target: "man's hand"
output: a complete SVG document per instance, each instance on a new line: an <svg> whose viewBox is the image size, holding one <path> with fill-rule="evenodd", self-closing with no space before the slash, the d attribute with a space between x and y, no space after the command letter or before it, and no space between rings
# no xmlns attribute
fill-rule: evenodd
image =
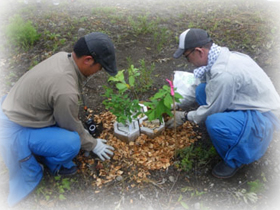
<svg viewBox="0 0 280 210"><path fill-rule="evenodd" d="M103 162L106 159L110 159L110 156L108 155L113 155L114 153L110 150L114 150L115 149L111 146L105 144L107 141L103 139L98 139L100 138L96 139L97 140L97 144L93 150L93 154L94 152Z"/></svg>
<svg viewBox="0 0 280 210"><path fill-rule="evenodd" d="M176 113L175 111L175 116L172 117L174 118L169 119L166 123L166 127L169 128L173 128L174 126L174 120L176 124L176 126L181 126L185 121L186 123L186 120L185 115L186 115L184 111L177 111Z"/></svg>

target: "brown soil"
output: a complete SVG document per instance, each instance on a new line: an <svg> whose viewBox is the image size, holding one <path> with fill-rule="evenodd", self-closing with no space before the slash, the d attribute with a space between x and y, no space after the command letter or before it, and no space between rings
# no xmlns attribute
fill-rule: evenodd
<svg viewBox="0 0 280 210"><path fill-rule="evenodd" d="M279 3L262 0L241 1L195 0L184 1L180 0L169 1L165 0L160 1L140 0L131 1L125 0L109 1L60 0L60 5L54 7L49 0L41 0L41 5L31 1L27 6L21 1L6 1L1 8L1 31L9 22L9 16L20 13L25 20L33 20L42 36L33 48L27 51L17 50L6 43L7 37L1 32L0 77L1 96L7 93L13 84L23 74L34 64L43 60L58 51L71 51L73 43L77 40L79 28L84 28L86 32L95 31L104 31L110 35L116 45L117 65L120 70L128 68L128 56L135 66L139 66L139 60L144 58L148 66L154 62L156 66L153 75L153 84L148 91L138 94L139 99L145 101L166 83L165 79L170 79L174 70L189 70L193 68L183 59L173 60L172 56L178 45L175 39L179 34L189 26L200 27L208 29L215 42L222 46L227 46L231 49L243 52L253 57L271 78L280 93L278 56L280 48L278 14ZM192 169L188 171L179 170L173 158L169 167L149 171L141 181L131 179L131 173L138 168L122 168L122 173L115 171L118 175L111 182L99 184L99 172L110 168L111 162L99 163L91 153L88 157L82 150L76 160L80 172L69 179L71 190L65 188L65 192L58 192L62 187L62 180L56 180L46 171L39 187L23 201L13 209L140 209L156 210L165 209L187 209L186 205L191 209L254 209L258 210L269 209L278 209L278 200L280 189L279 135L276 134L271 146L263 158L243 168L233 178L222 180L214 178L211 174L212 167L220 160L218 156L208 158L206 163L202 164L198 159L193 159ZM102 86L107 83L108 75L103 71L95 75L85 84L84 91L86 105L94 110L95 114L102 114L105 110L102 104L104 90ZM130 15L135 18L148 15L149 22L160 18L159 26L168 28L171 34L161 50L157 50L158 45L151 32L137 34L128 20ZM8 171L1 159L0 186L0 209L9 209L6 202L8 191ZM200 147L207 151L212 147L204 125L193 127L196 136L201 136L200 140L193 143L195 147ZM256 183L256 179L260 181L261 191L256 191L257 199L255 203L250 201L249 196L250 183ZM60 35L56 38L45 38L46 30ZM65 38L66 42L54 49L57 39ZM85 120L85 114L81 108L81 119ZM94 9L103 10L102 14L96 14ZM141 171L137 171L138 178L144 175ZM63 195L66 199L60 200L58 195ZM119 161L114 159L112 163Z"/></svg>

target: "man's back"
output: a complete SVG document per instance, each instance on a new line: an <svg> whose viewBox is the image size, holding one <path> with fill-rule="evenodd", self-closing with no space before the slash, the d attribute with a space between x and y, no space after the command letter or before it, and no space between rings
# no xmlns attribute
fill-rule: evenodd
<svg viewBox="0 0 280 210"><path fill-rule="evenodd" d="M2 105L2 109L9 119L23 126L38 127L53 125L55 124L55 120L53 118L53 111L55 100L61 94L73 94L78 95L78 77L73 64L68 57L66 52L60 52L47 59L36 66L23 75L10 91Z"/></svg>

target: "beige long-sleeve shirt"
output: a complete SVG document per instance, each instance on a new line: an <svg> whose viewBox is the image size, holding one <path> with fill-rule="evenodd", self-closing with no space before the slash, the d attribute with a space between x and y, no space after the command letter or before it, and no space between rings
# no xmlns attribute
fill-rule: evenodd
<svg viewBox="0 0 280 210"><path fill-rule="evenodd" d="M61 52L56 54L35 66L21 77L8 94L2 105L2 108L7 117L12 121L22 126L27 127L39 128L51 126L55 124L60 127L72 131L76 131L80 136L82 149L90 151L96 146L96 140L90 134L86 132L81 122L78 117L79 112L80 90L80 85L85 78L81 73L70 54L65 52Z"/></svg>

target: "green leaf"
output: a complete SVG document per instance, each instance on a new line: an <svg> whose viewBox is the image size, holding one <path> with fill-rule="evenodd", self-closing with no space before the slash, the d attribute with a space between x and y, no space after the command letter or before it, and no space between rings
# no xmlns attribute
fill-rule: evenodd
<svg viewBox="0 0 280 210"><path fill-rule="evenodd" d="M178 199L178 203L179 202L182 200L183 196L181 194Z"/></svg>
<svg viewBox="0 0 280 210"><path fill-rule="evenodd" d="M112 77L113 76L109 77L108 81L120 82L124 82L125 84L124 76L124 72L123 74L124 70L120 70L122 71L118 71L118 74L116 76Z"/></svg>
<svg viewBox="0 0 280 210"><path fill-rule="evenodd" d="M143 104L148 107L153 103L150 102L144 102Z"/></svg>
<svg viewBox="0 0 280 210"><path fill-rule="evenodd" d="M184 202L182 200L180 203L183 207L185 209L189 209L188 205Z"/></svg>
<svg viewBox="0 0 280 210"><path fill-rule="evenodd" d="M156 118L161 118L162 114L166 112L165 111L164 102L162 101L160 101L158 105L158 107L157 105L155 112L156 110Z"/></svg>
<svg viewBox="0 0 280 210"><path fill-rule="evenodd" d="M157 99L161 98L166 94L163 92L160 92L156 93L153 97L153 99Z"/></svg>
<svg viewBox="0 0 280 210"><path fill-rule="evenodd" d="M59 193L64 193L65 191L61 185L59 188Z"/></svg>
<svg viewBox="0 0 280 210"><path fill-rule="evenodd" d="M129 85L133 87L135 83L135 77L134 76L130 76L129 79Z"/></svg>
<svg viewBox="0 0 280 210"><path fill-rule="evenodd" d="M145 112L145 114L148 118L150 122L151 121L158 118L156 118L155 110L147 110L149 111Z"/></svg>
<svg viewBox="0 0 280 210"><path fill-rule="evenodd" d="M129 69L129 74L130 76L134 76L135 77L140 75L139 71L138 73L139 69L138 68L134 68L134 65L131 65Z"/></svg>
<svg viewBox="0 0 280 210"><path fill-rule="evenodd" d="M173 103L173 99L171 95L169 94L168 93L164 99L164 105L169 108L171 108L171 104Z"/></svg>
<svg viewBox="0 0 280 210"><path fill-rule="evenodd" d="M182 99L184 97L182 95L177 92L176 91L174 95L175 99Z"/></svg>
<svg viewBox="0 0 280 210"><path fill-rule="evenodd" d="M66 178L62 179L62 184L64 189L71 190L70 185L70 183L69 178Z"/></svg>
<svg viewBox="0 0 280 210"><path fill-rule="evenodd" d="M183 188L180 190L183 192L189 192L194 190L194 188L189 186L187 186Z"/></svg>
<svg viewBox="0 0 280 210"><path fill-rule="evenodd" d="M64 201L62 200L66 200L66 197L62 194L59 195L59 200Z"/></svg>
<svg viewBox="0 0 280 210"><path fill-rule="evenodd" d="M127 85L124 83L117 83L116 85L117 89L121 91L122 92L123 92L128 89Z"/></svg>
<svg viewBox="0 0 280 210"><path fill-rule="evenodd" d="M267 180L265 176L264 172L262 172L261 175L263 179L264 182L267 182Z"/></svg>
<svg viewBox="0 0 280 210"><path fill-rule="evenodd" d="M165 85L163 85L162 89L165 90L166 90L170 92L170 90L171 90L169 86Z"/></svg>
<svg viewBox="0 0 280 210"><path fill-rule="evenodd" d="M173 117L173 111L172 113L171 109L166 109L165 112L168 116Z"/></svg>
<svg viewBox="0 0 280 210"><path fill-rule="evenodd" d="M264 187L263 183L259 182L261 181L257 179L257 180L246 183L250 186L248 187L250 187L249 192L252 192L257 193L261 191L261 189L262 191Z"/></svg>

